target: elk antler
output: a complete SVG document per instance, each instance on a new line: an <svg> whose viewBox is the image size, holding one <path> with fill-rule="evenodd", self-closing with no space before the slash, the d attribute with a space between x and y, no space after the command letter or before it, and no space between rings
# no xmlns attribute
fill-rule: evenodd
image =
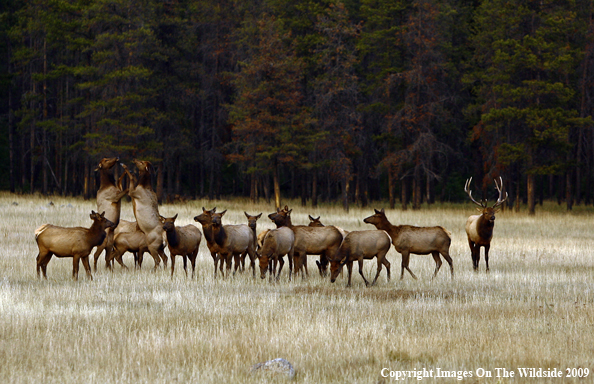
<svg viewBox="0 0 594 384"><path fill-rule="evenodd" d="M464 190L468 195L473 203L474 203L482 208L486 208L486 203L480 203L475 200L472 196L472 192L471 191L469 188L472 180L472 176L471 178L467 180L465 186Z"/></svg>
<svg viewBox="0 0 594 384"><path fill-rule="evenodd" d="M505 198L502 199L502 192L503 184L501 176L500 175L500 180L498 185L496 178L495 180L494 178L495 186L499 193L499 195L498 199L494 205L493 208L494 209L498 207L504 203L507 200L508 196L507 191L505 194Z"/></svg>

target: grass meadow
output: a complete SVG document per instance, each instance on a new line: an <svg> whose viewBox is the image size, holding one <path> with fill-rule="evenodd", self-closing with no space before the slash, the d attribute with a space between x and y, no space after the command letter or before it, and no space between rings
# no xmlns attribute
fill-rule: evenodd
<svg viewBox="0 0 594 384"><path fill-rule="evenodd" d="M434 262L430 256L411 256L410 268L420 278L416 282L408 274L400 281L400 256L392 248L387 257L392 265L392 280L387 283L385 270L374 287L366 288L355 267L352 288L346 288L346 272L333 284L318 275L314 257L309 258L309 278L288 282L286 267L278 284L243 273L227 279L213 278L213 263L204 239L200 246L195 279L186 278L179 257L173 279L169 269L152 272L153 259L147 254L142 269L106 271L103 257L90 282L81 266L78 283L72 280L72 259L53 258L48 265L48 281L36 277L34 230L43 223L88 227L95 202L76 198L20 196L0 193L0 382L5 383L254 383L285 382L289 379L250 372L251 365L279 357L289 360L296 369L295 383L394 383L388 372L426 370L435 376L422 382L446 383L535 382L591 382L594 372L584 379L565 378L567 368L594 368L594 207L578 207L570 213L552 203L539 208L535 216L507 211L497 214L488 275L481 255L480 272L474 273L464 229L465 219L476 211L474 205L439 205L417 211L386 210L392 224L441 225L451 231L455 278L451 280L447 263L432 282ZM177 224L190 224L203 207L229 210L223 219L226 224L247 222L243 213L264 213L257 229L273 228L266 215L275 209L269 204L252 205L248 200L199 201L160 206L163 217L179 213ZM353 206L348 214L338 206L302 207L296 202L291 203L293 224L308 224L307 215L321 216L321 221L351 230L374 229L362 220L373 213L373 206L362 209ZM518 368L561 369L563 379L520 378ZM437 371L468 371L472 378L435 378ZM131 202L122 205L122 219L133 219ZM365 274L372 279L376 266L375 261L365 261ZM514 378L497 377L499 367L515 373ZM125 254L124 262L132 267L132 254Z"/></svg>

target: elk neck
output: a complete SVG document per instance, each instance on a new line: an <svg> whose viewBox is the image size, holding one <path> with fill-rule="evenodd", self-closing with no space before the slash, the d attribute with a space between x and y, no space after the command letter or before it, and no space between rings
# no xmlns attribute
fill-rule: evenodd
<svg viewBox="0 0 594 384"><path fill-rule="evenodd" d="M492 237L494 226L494 222L492 222L488 220L482 215L481 214L477 222L477 231L479 236L483 239L489 239Z"/></svg>
<svg viewBox="0 0 594 384"><path fill-rule="evenodd" d="M90 228L88 229L87 234L87 238L91 244L95 246L101 244L104 240L106 236L106 230L99 221L94 221Z"/></svg>
<svg viewBox="0 0 594 384"><path fill-rule="evenodd" d="M100 188L98 189L104 189L113 186L115 186L115 178L113 174L113 173L106 169L101 169L100 172Z"/></svg>
<svg viewBox="0 0 594 384"><path fill-rule="evenodd" d="M149 172L147 171L141 171L139 175L138 185L142 185L143 187L148 189L152 189L151 176Z"/></svg>
<svg viewBox="0 0 594 384"><path fill-rule="evenodd" d="M212 224L202 224L203 229L203 233L206 240L208 244L215 244L215 240L213 232Z"/></svg>
<svg viewBox="0 0 594 384"><path fill-rule="evenodd" d="M227 239L227 234L225 230L223 225L219 225L215 226L213 224L213 233L215 242L220 246L224 246L225 243Z"/></svg>
<svg viewBox="0 0 594 384"><path fill-rule="evenodd" d="M178 246L179 244L179 236L175 227L173 227L173 228L167 231L166 232L167 241L170 246L174 248Z"/></svg>

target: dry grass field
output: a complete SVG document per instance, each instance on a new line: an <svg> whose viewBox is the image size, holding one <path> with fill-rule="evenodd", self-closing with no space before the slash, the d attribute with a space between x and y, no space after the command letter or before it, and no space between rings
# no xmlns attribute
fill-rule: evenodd
<svg viewBox="0 0 594 384"><path fill-rule="evenodd" d="M412 256L410 266L419 278L416 282L407 274L400 282L400 256L392 249L387 256L392 265L392 280L387 283L385 270L374 287L366 288L355 267L352 288L345 288L346 274L335 283L319 278L313 256L309 260L309 279L288 282L285 268L279 284L252 278L249 272L227 279L213 278L213 264L204 240L200 247L196 279L185 278L179 257L173 279L169 269L152 272L153 260L146 254L142 271L116 269L108 273L103 257L92 282L87 279L81 265L79 282L72 281L72 259L53 258L48 266L48 280L37 280L35 264L37 249L33 232L41 223L88 227L94 202L71 198L23 197L0 193L0 383L240 383L285 382L285 378L250 372L251 365L282 356L296 367L295 383L395 383L389 372L425 370L435 377L422 380L437 383L459 382L457 378L436 378L437 371L468 371L472 376L459 380L464 383L487 382L541 383L591 382L594 372L584 379L529 379L519 377L518 368L560 369L565 377L567 368L594 368L594 208L577 207L571 214L553 204L539 209L535 217L508 211L498 214L490 261L491 272L486 275L483 257L479 274L474 272L464 230L465 219L476 211L473 205L436 206L418 211L386 210L393 224L442 225L452 232L451 254L454 260L455 279L451 281L447 264L431 282L434 263L430 256ZM246 200L236 201L195 201L182 205L165 205L159 208L164 217L180 213L176 225L191 223L202 207L228 209L224 223L246 223L244 213L264 213L258 229L273 228L266 215L274 210L270 204L252 205ZM321 221L351 230L374 229L361 220L373 213L373 207L352 209L347 215L340 207L305 208L293 203L293 223L308 224L307 214L321 215ZM123 203L122 218L133 219L131 203ZM376 269L375 261L366 261L365 272L369 278ZM515 373L513 378L497 377L499 367ZM131 254L123 256L128 267L133 265ZM491 378L476 376L491 373Z"/></svg>

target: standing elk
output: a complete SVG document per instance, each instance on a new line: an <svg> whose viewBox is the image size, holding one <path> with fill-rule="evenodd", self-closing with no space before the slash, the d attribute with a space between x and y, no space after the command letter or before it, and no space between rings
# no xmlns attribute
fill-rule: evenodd
<svg viewBox="0 0 594 384"><path fill-rule="evenodd" d="M88 278L92 280L92 276L89 261L89 255L94 247L102 244L106 236L106 229L111 228L115 228L115 224L105 217L105 212L99 214L92 211L90 217L93 222L90 228L76 227L60 227L49 224L45 224L36 229L35 233L35 237L39 250L37 258L37 274L40 278L40 269L47 280L46 268L53 255L57 257L73 257L73 278L78 281L79 262L82 258L83 265L87 274Z"/></svg>
<svg viewBox="0 0 594 384"><path fill-rule="evenodd" d="M451 234L444 228L440 226L430 227L419 227L407 225L402 225L396 226L391 224L386 217L384 209L379 211L375 208L375 214L364 219L364 223L373 224L377 229L386 231L392 239L392 243L397 251L402 255L401 270L401 274L400 279L403 279L405 268L415 280L417 278L414 273L410 270L409 265L410 253L414 254L423 255L432 254L436 264L436 268L432 278L436 276L442 264L440 257L440 253L450 265L452 279L454 275L453 263L449 253L449 249L451 242Z"/></svg>
<svg viewBox="0 0 594 384"><path fill-rule="evenodd" d="M145 252L149 252L146 236L139 228L134 229L136 230L116 233L114 239L114 246L113 251L110 256L110 261L115 258L122 266L128 268L123 264L122 255L126 252L130 252L134 254L135 268L140 269L143 261L143 255Z"/></svg>
<svg viewBox="0 0 594 384"><path fill-rule="evenodd" d="M178 214L171 218L160 217L163 224L163 228L166 232L168 248L170 252L171 264L171 275L173 278L175 262L175 256L180 254L183 258L183 266L187 277L187 260L189 257L192 268L192 279L194 276L196 259L202 237L202 235L197 227L191 224L184 226L176 226L175 224Z"/></svg>
<svg viewBox="0 0 594 384"><path fill-rule="evenodd" d="M219 257L226 262L226 268L228 277L231 269L231 263L232 257L235 261L234 275L239 266L240 258L247 253L250 258L250 267L255 278L255 260L256 256L254 235L252 231L246 224L230 225L222 225L222 218L227 210L217 213L213 213L211 217L212 221L212 234L215 241L218 246L218 251Z"/></svg>
<svg viewBox="0 0 594 384"><path fill-rule="evenodd" d="M281 227L279 228L266 231L263 239L261 240L262 244L258 256L261 275L261 279L265 279L266 271L270 269L270 280L275 277L278 282L284 263L283 256L287 254L289 265L289 282L291 279L293 264L293 255L295 239L295 233L288 227ZM278 272L276 271L277 263L280 264ZM272 266L270 265L272 261Z"/></svg>
<svg viewBox="0 0 594 384"><path fill-rule="evenodd" d="M214 276L216 279L217 273L217 266L220 258L219 253L219 247L214 238L213 230L212 225L212 216L216 211L216 206L211 210L207 210L202 206L202 213L194 217L194 220L202 225L203 231L204 236L207 242L207 246L210 252L213 259L214 267ZM224 276L223 271L223 264L225 263L221 259L220 270L222 275Z"/></svg>
<svg viewBox="0 0 594 384"><path fill-rule="evenodd" d="M472 177L466 181L464 190L468 195L472 202L480 207L476 209L482 214L476 215L471 215L467 220L465 228L471 252L474 270L478 272L480 257L480 248L484 246L485 254L486 271L489 272L489 259L488 255L493 234L495 215L501 205L506 201L508 196L506 191L505 198L502 199L502 190L503 184L501 176L498 184L494 178L495 186L499 194L498 198L493 207L487 207L487 200L483 200L480 204L472 196L472 192L470 188Z"/></svg>
<svg viewBox="0 0 594 384"><path fill-rule="evenodd" d="M257 215L250 215L246 212L244 211L245 216L248 220L248 225L252 231L254 236L254 250L257 250L258 246L257 239L257 220L261 219L262 214L263 213L261 213ZM241 258L241 271L243 272L245 269L245 258L246 254L243 254Z"/></svg>
<svg viewBox="0 0 594 384"><path fill-rule="evenodd" d="M304 272L300 269L307 265L307 255L320 255L320 263L317 262L321 277L324 277L327 269L328 261L338 250L343 239L342 233L334 226L317 227L303 226L296 226L292 224L290 213L293 212L286 207L283 210L277 209L277 212L269 214L269 218L274 222L277 227L288 226L295 234L294 257L294 270L297 275L301 270L302 278L304 278Z"/></svg>
<svg viewBox="0 0 594 384"><path fill-rule="evenodd" d="M130 173L127 167L123 165L124 169L130 180L129 195L132 199L134 214L139 227L145 234L147 238L148 249L155 262L155 271L158 267L162 258L166 268L167 262L167 257L164 252L165 245L163 237L164 233L158 210L158 200L156 194L152 189L151 176L152 164L147 161L142 161L135 159L134 161L139 173L137 181Z"/></svg>
<svg viewBox="0 0 594 384"><path fill-rule="evenodd" d="M122 182L125 172L120 176L117 185L112 170L119 160L116 156L112 158L103 158L99 163L95 171L98 171L100 175L100 186L97 192L97 212L105 212L106 218L115 224L116 228L119 224L121 208L121 200L128 192L128 190L122 190ZM105 259L108 259L113 247L114 235L114 230L111 228L107 228L105 240L98 246L94 254L94 271L97 271L97 265L98 259L104 250L106 251Z"/></svg>
<svg viewBox="0 0 594 384"><path fill-rule="evenodd" d="M380 274L383 265L385 265L387 270L387 280L390 281L390 264L386 257L391 245L391 239L387 232L382 230L371 230L367 231L353 231L348 233L342 242L338 252L330 259L331 281L333 284L343 267L347 263L348 275L348 280L347 287L351 286L352 269L354 261L358 261L359 267L359 272L367 287L369 284L363 273L363 263L364 259L372 259L377 256L377 271L374 279L371 285L375 284Z"/></svg>

